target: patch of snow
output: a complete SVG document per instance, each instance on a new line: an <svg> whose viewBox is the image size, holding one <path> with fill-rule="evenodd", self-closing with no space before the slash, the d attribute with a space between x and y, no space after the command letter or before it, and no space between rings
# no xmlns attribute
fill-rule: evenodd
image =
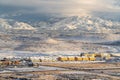
<svg viewBox="0 0 120 80"><path fill-rule="evenodd" d="M24 30L35 30L35 28L30 25L26 23L21 22L17 22L13 25L13 29Z"/></svg>

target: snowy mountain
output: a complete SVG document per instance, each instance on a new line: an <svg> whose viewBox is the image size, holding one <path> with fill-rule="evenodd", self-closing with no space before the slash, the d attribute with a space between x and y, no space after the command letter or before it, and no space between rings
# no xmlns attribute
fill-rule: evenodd
<svg viewBox="0 0 120 80"><path fill-rule="evenodd" d="M9 29L24 30L37 30L35 29L41 30L39 29L43 28L47 30L52 30L67 31L85 32L94 33L116 33L120 32L120 22L117 22L103 19L98 17L88 16L73 16L71 17L66 17L59 20L59 18L56 22L52 22L52 23L48 21L49 22L42 22L42 21L38 23L32 23L30 24L22 22L17 22L17 21L2 19L1 17L0 22L1 30L5 29ZM54 20L54 18L51 19ZM56 18L55 19L56 21ZM33 27L34 26L36 27Z"/></svg>
<svg viewBox="0 0 120 80"><path fill-rule="evenodd" d="M1 29L0 30L9 29L13 27L10 25L9 24L5 19L0 19L0 27Z"/></svg>
<svg viewBox="0 0 120 80"><path fill-rule="evenodd" d="M83 32L98 33L110 33L108 32L113 33L115 33L120 32L120 26L119 28L120 24L119 22L114 22L109 20L105 20L98 17L87 16L83 17L73 16L71 17L67 17L59 21L54 23L55 24L51 24L52 27L50 28L53 30L64 30L62 31L66 30L64 31L68 30L66 31L70 30L74 30Z"/></svg>
<svg viewBox="0 0 120 80"><path fill-rule="evenodd" d="M20 30L20 29L27 30L35 30L35 28L30 25L26 23L21 22L17 22L13 25L13 29L17 29Z"/></svg>
<svg viewBox="0 0 120 80"><path fill-rule="evenodd" d="M0 18L0 31L4 32L4 31L13 29L16 30L35 30L35 28L28 24L23 22L18 22L13 20L9 20Z"/></svg>

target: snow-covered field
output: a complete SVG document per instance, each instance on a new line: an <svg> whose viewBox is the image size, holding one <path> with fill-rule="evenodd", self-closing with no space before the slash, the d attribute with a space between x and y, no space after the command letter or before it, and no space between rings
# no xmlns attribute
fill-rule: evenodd
<svg viewBox="0 0 120 80"><path fill-rule="evenodd" d="M120 42L119 44L120 38L120 34L116 34L110 33L112 34L102 33L73 33L73 34L70 32L60 32L52 31L48 30L50 31L45 31L35 32L27 31L29 32L24 31L19 33L13 32L9 32L9 34L3 33L0 34L0 52L1 56L0 57L11 56L18 56L20 57L24 55L24 57L37 56L43 56L58 55L56 56L63 55L78 55L83 52L85 53L90 52L98 52L96 53L102 52L119 53L120 51L120 46L119 48Z"/></svg>

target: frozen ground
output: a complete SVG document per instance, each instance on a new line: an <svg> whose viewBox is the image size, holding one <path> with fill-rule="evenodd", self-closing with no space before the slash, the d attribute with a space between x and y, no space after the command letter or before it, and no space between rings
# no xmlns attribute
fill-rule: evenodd
<svg viewBox="0 0 120 80"><path fill-rule="evenodd" d="M40 66L36 68L35 67L31 67L17 68L18 67L14 68L7 68L3 70L0 71L0 73L11 72L26 72L39 71L47 71L54 70L52 71L57 70L62 70L60 71L64 70L62 71L67 70L69 69L60 68L56 67L50 67L44 66Z"/></svg>
<svg viewBox="0 0 120 80"><path fill-rule="evenodd" d="M94 33L75 33L71 34L70 32L62 32L64 33L57 31L48 31L32 32L34 33L27 31L29 32L24 31L22 32L14 32L7 34L0 34L0 52L3 51L28 51L32 52L47 53L69 53L73 54L71 53L90 52L120 52L119 42L120 38L120 35L118 34Z"/></svg>

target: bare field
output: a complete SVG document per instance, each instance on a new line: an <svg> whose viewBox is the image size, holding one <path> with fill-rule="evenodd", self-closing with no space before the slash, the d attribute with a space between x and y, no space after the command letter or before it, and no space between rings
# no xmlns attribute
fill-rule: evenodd
<svg viewBox="0 0 120 80"><path fill-rule="evenodd" d="M120 80L120 74L119 76L120 70L120 63L68 63L70 62L66 63L62 62L58 63L54 63L54 62L52 63L40 63L40 66L52 67L56 68L56 69L53 70L33 71L16 72L12 72L0 73L0 80L17 80L15 79L24 80L92 80L96 79L101 80ZM57 69L58 68L62 68L65 70L61 70Z"/></svg>
<svg viewBox="0 0 120 80"><path fill-rule="evenodd" d="M67 62L69 63L40 63L40 65L48 66L52 66L66 68L103 68L116 67L120 67L120 63L71 63Z"/></svg>

